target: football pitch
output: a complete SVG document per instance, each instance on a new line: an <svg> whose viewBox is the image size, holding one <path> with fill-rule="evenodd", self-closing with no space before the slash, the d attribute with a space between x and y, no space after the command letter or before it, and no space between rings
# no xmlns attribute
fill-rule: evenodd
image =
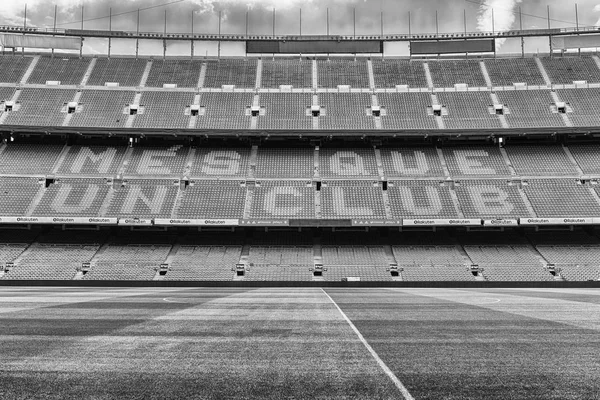
<svg viewBox="0 0 600 400"><path fill-rule="evenodd" d="M248 288L190 288L162 289L0 287L0 400L21 399L339 399L600 399L600 289L446 289Z"/></svg>

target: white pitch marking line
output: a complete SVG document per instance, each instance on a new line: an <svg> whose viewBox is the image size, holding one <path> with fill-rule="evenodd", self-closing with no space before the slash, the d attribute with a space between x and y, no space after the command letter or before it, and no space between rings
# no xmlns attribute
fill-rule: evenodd
<svg viewBox="0 0 600 400"><path fill-rule="evenodd" d="M163 298L163 301L168 302L179 303L183 303L181 302L170 300L167 299L169 298Z"/></svg>
<svg viewBox="0 0 600 400"><path fill-rule="evenodd" d="M338 310L341 315L351 328L384 372L392 381L398 389L402 394L406 400L414 400L414 398L407 389L398 378L390 369L378 355L365 339L361 333L347 316L337 304L322 287L321 290L329 299Z"/></svg>

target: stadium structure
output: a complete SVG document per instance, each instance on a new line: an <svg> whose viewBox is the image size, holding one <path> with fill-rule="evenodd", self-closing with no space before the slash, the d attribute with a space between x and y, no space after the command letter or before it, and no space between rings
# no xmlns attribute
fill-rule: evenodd
<svg viewBox="0 0 600 400"><path fill-rule="evenodd" d="M18 27L0 27L0 32L14 49L0 57L0 284L9 285L58 282L62 284L221 285L445 285L597 285L600 278L600 71L600 58L594 53L573 54L565 50L592 46L599 40L596 30L551 30L439 35L303 36L185 35L72 30L57 32ZM226 40L246 42L246 58L101 56L74 55L58 51L89 37L170 40ZM495 39L548 36L554 47L549 55L495 56ZM382 57L383 48L388 41L410 41L411 59ZM34 46L52 48L52 53L20 53L17 48Z"/></svg>

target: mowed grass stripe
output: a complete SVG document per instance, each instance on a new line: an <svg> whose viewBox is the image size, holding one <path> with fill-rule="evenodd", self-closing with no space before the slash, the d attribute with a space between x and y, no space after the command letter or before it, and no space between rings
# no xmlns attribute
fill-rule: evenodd
<svg viewBox="0 0 600 400"><path fill-rule="evenodd" d="M480 307L494 311L512 314L530 318L565 324L579 328L600 330L600 304L566 300L550 296L540 297L519 295L507 290L506 292L496 291L489 293L462 289L391 289L417 295L431 297L441 300L459 303L472 306Z"/></svg>
<svg viewBox="0 0 600 400"><path fill-rule="evenodd" d="M600 337L595 330L577 328L569 325L512 314L416 294L412 291L394 291L387 289L327 289L328 293L342 309L373 348L418 400L464 400L468 399L503 400L509 399L532 400L600 399L600 383L597 379L600 363L597 353L600 343ZM487 294L490 302L495 296Z"/></svg>
<svg viewBox="0 0 600 400"><path fill-rule="evenodd" d="M5 337L9 339L0 349L0 376L0 398L93 398L97 400L120 399L173 399L188 398L211 399L280 399L295 398L388 400L400 398L396 387L373 360L337 311L319 289L287 289L257 289L233 293L225 289L219 294L212 289L165 294L159 290L150 295L122 299L101 300L114 306L113 310L92 303L75 307L50 307L55 319L44 321L44 313L30 326L16 320ZM83 320L88 330L75 338L68 330L57 331L56 327L62 325L61 315L75 323L73 313ZM38 331L54 331L58 335L30 338ZM145 305L156 300L157 310L152 310ZM181 301L177 303L164 302L164 298ZM145 306L136 308L132 301L137 301ZM214 293L211 301L206 293Z"/></svg>
<svg viewBox="0 0 600 400"><path fill-rule="evenodd" d="M368 343L360 332L352 322L337 304L325 290L321 288L323 292L333 304L337 309L341 315L348 324L371 355L377 363L398 389L406 400L414 400L414 398L398 378L383 361L375 351Z"/></svg>

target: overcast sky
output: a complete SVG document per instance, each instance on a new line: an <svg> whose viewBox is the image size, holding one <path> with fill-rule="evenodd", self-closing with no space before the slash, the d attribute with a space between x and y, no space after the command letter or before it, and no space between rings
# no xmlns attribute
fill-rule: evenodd
<svg viewBox="0 0 600 400"><path fill-rule="evenodd" d="M520 25L518 10L522 9L522 23L524 28L547 28L547 6L550 6L551 27L575 27L575 2L562 0L407 0L230 0L215 1L203 0L0 0L0 24L20 25L24 23L24 7L27 2L27 25L52 28L54 21L54 6L58 5L57 28L79 28L81 24L81 5L84 5L84 28L89 29L109 29L109 12L113 13L112 30L136 31L137 9L140 9L140 31L162 32L165 28L165 10L167 14L167 32L190 32L193 18L195 32L217 33L221 13L221 32L226 33L244 33L246 29L246 14L248 13L248 31L252 34L270 34L273 30L273 7L276 13L275 33L280 34L298 34L300 30L300 9L302 9L302 34L325 34L327 27L327 9L329 9L330 34L352 34L354 30L353 16L356 9L356 34L375 34L381 32L382 12L384 33L408 33L409 11L412 33L436 32L436 9L438 17L437 29L441 32L464 31L465 14L467 31L486 30L499 30L516 29ZM595 25L600 17L600 0L579 0L578 5L580 27ZM105 44L87 40L86 51L103 53ZM127 53L131 48L131 44L114 43L113 51ZM519 41L507 41L503 47L507 52L518 51ZM527 52L535 52L544 41L528 41ZM178 52L180 47L184 53L190 44L170 44L170 51ZM212 46L198 46L196 53L212 52Z"/></svg>

